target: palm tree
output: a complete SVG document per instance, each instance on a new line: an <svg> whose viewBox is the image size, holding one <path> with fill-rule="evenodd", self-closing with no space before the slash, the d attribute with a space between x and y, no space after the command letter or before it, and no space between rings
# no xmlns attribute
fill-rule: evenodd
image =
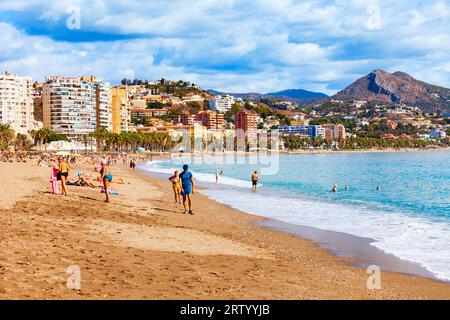
<svg viewBox="0 0 450 320"><path fill-rule="evenodd" d="M7 149L14 140L15 136L15 132L14 131L10 126L9 124L0 124L0 150L4 150Z"/></svg>
<svg viewBox="0 0 450 320"><path fill-rule="evenodd" d="M16 137L14 143L16 151L17 150L26 150L30 149L33 143L32 143L26 135L18 133Z"/></svg>
<svg viewBox="0 0 450 320"><path fill-rule="evenodd" d="M47 149L47 143L49 142L49 138L53 133L50 129L46 128L40 128L35 134L36 139L39 140L40 144L44 143L45 149L46 151Z"/></svg>
<svg viewBox="0 0 450 320"><path fill-rule="evenodd" d="M33 144L36 144L36 137L37 131L35 130L31 130L29 133L33 140Z"/></svg>
<svg viewBox="0 0 450 320"><path fill-rule="evenodd" d="M96 139L97 147L97 151L99 151L102 149L104 142L107 138L109 133L107 129L103 128L97 128L95 131L90 134L92 137Z"/></svg>
<svg viewBox="0 0 450 320"><path fill-rule="evenodd" d="M87 135L81 135L77 137L77 141L81 142L83 143L85 148L85 152L87 152L87 147L88 143L92 141L92 137L90 135L86 134Z"/></svg>

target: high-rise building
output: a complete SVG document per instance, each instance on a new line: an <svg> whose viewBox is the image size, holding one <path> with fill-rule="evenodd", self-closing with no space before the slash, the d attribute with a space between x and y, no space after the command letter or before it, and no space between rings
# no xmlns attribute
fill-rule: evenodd
<svg viewBox="0 0 450 320"><path fill-rule="evenodd" d="M181 124L185 126L191 125L195 125L194 124L196 118L195 115L189 114L182 114L180 118Z"/></svg>
<svg viewBox="0 0 450 320"><path fill-rule="evenodd" d="M121 86L119 87L112 87L112 131L115 133L125 132L129 131L129 127L131 122L131 116L130 103L128 95L128 91L126 87Z"/></svg>
<svg viewBox="0 0 450 320"><path fill-rule="evenodd" d="M99 128L104 128L108 130L112 130L112 102L111 89L109 84L91 77L87 78L51 76L46 78L43 88L43 113L44 127L49 128L56 133L67 135L70 139L74 139L78 136L88 134Z"/></svg>
<svg viewBox="0 0 450 320"><path fill-rule="evenodd" d="M308 128L308 133L312 140L318 137L325 139L325 129L320 125L310 125L306 127Z"/></svg>
<svg viewBox="0 0 450 320"><path fill-rule="evenodd" d="M22 77L16 76L8 72L0 73L0 123L5 124L10 124L11 128L17 133L25 134L34 129L34 114L32 81L32 77Z"/></svg>
<svg viewBox="0 0 450 320"><path fill-rule="evenodd" d="M113 131L112 122L112 93L110 84L106 82L99 80L94 76L87 77L81 77L80 81L88 83L95 87L96 99L96 128L98 129L103 128L109 131Z"/></svg>
<svg viewBox="0 0 450 320"><path fill-rule="evenodd" d="M224 113L230 110L231 110L232 106L235 102L235 98L233 96L227 95L218 95L211 99L209 99L209 109L213 110L214 111L224 112Z"/></svg>
<svg viewBox="0 0 450 320"><path fill-rule="evenodd" d="M248 143L256 143L257 139L257 114L251 112L245 111L241 111L235 115L235 135L239 144L239 141L244 142L245 140L245 145L248 145Z"/></svg>
<svg viewBox="0 0 450 320"><path fill-rule="evenodd" d="M196 121L200 122L203 126L207 127L208 130L223 130L225 127L225 122L224 115L221 113L208 110L209 111L203 111L196 114Z"/></svg>
<svg viewBox="0 0 450 320"><path fill-rule="evenodd" d="M325 138L330 140L335 139L345 139L346 133L345 128L343 125L339 124L322 124L322 126L325 130Z"/></svg>

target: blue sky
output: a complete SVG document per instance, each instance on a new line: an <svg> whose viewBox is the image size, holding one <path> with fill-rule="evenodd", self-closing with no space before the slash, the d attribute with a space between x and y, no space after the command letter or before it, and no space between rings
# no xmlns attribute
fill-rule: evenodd
<svg viewBox="0 0 450 320"><path fill-rule="evenodd" d="M332 94L374 69L384 69L392 72L401 70L430 83L450 87L450 1L323 0L165 0L138 1L128 0L1 0L0 5L0 70L8 70L21 75L29 75L41 82L46 75L77 75L92 74L116 84L123 78L157 79L161 77L189 80L205 88L236 92L267 92L290 88L300 88Z"/></svg>

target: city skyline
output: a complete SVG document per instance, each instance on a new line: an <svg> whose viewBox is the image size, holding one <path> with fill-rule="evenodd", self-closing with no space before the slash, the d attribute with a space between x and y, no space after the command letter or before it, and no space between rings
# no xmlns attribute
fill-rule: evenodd
<svg viewBox="0 0 450 320"><path fill-rule="evenodd" d="M268 92L291 88L298 88L331 94L343 89L355 79L379 68L392 72L399 70L404 71L421 80L450 88L450 65L446 56L449 51L450 33L447 27L450 21L449 1L434 1L424 4L414 1L399 1L388 6L386 1L279 1L275 3L268 1L176 1L166 4L157 1L124 3L119 1L66 1L62 3L55 1L5 1L0 3L0 25L3 31L0 38L5 45L0 51L0 68L42 82L46 75L60 75L75 76L92 74L112 84L118 84L122 78L155 80L161 77L191 81L206 89L214 89L229 92Z"/></svg>

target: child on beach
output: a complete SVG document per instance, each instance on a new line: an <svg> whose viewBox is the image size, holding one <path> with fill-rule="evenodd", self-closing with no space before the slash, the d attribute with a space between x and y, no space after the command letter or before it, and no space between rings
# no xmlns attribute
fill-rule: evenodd
<svg viewBox="0 0 450 320"><path fill-rule="evenodd" d="M58 186L58 170L56 167L52 166L52 171L50 177L50 181L52 192L52 194L57 194L59 193Z"/></svg>
<svg viewBox="0 0 450 320"><path fill-rule="evenodd" d="M172 186L174 193L175 203L182 203L181 200L181 186L180 182L179 171L177 170L173 173L175 174L168 179L172 182Z"/></svg>

